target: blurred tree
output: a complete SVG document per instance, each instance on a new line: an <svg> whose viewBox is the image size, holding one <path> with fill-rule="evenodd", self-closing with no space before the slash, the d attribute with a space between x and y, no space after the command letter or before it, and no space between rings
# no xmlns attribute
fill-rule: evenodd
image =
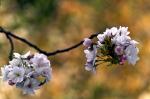
<svg viewBox="0 0 150 99"><path fill-rule="evenodd" d="M17 18L20 18L16 20L20 20L18 23L14 24L13 28L14 27L15 27L19 25L24 26L30 28L32 26L35 30L39 30L43 28L46 25L51 23L51 21L55 20L55 19L57 16L57 12L58 0L15 0L13 2L10 0L8 3L8 4L11 3L13 4L13 6L10 6L10 10L14 12L15 13ZM22 24L24 25L21 25Z"/></svg>

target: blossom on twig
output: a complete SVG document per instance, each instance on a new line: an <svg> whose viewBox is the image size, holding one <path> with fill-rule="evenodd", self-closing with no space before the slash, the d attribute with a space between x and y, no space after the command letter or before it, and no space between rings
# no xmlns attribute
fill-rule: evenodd
<svg viewBox="0 0 150 99"><path fill-rule="evenodd" d="M94 67L99 64L96 64L96 62L105 61L103 62L108 62L112 64L120 64L122 65L126 63L124 62L128 62L130 64L135 65L138 60L139 60L138 53L139 53L139 49L137 47L138 42L134 40L133 41L129 35L131 33L128 31L128 27L121 27L121 25L119 29L115 27L109 28L111 29L106 29L106 31L102 34L98 34L97 39L98 37L98 39L97 43L93 43L92 40L88 39L86 39L84 40L83 45L87 48L84 51L84 52L86 55L87 60L85 66L86 66L86 70L91 71L96 68ZM95 57L98 56L100 57Z"/></svg>
<svg viewBox="0 0 150 99"><path fill-rule="evenodd" d="M40 87L51 79L51 74L52 70L51 67L50 62L45 55L37 53L33 55L29 52L24 55L20 55L19 53L14 53L14 57L13 58L9 63L9 65L5 65L5 66L1 68L2 72L3 80L8 82L9 85L14 85L19 88L22 89L24 94L33 94L35 90L40 88Z"/></svg>

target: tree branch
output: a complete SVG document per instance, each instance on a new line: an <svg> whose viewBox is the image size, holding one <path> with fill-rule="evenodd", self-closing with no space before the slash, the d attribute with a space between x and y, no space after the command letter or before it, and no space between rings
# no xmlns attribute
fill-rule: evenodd
<svg viewBox="0 0 150 99"><path fill-rule="evenodd" d="M7 37L11 45L11 50L10 54L13 53L14 48L13 43L11 37L13 37L13 38L18 40L24 43L38 51L40 53L42 53L46 55L47 56L51 56L61 53L67 52L76 48L82 45L83 41L83 40L76 44L67 48L61 49L62 50L59 49L55 51L51 52L48 52L40 48L36 45L30 42L26 39L23 38L16 35L11 32L5 30L4 28L0 27L0 33L4 33ZM92 39L98 35L100 33L96 33L94 34L93 34L88 38Z"/></svg>
<svg viewBox="0 0 150 99"><path fill-rule="evenodd" d="M7 34L5 34L7 38L8 39L10 44L10 48L9 57L8 57L11 61L13 57L14 48L14 45L12 40L10 36Z"/></svg>

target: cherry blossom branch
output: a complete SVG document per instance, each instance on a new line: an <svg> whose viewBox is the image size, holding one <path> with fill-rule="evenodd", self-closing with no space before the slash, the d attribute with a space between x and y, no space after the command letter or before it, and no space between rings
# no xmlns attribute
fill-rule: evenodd
<svg viewBox="0 0 150 99"><path fill-rule="evenodd" d="M18 88L22 89L23 93L26 94L33 94L36 89L38 89L50 80L51 80L52 76L52 70L51 66L50 61L47 57L48 56L52 56L61 53L67 52L79 47L83 44L85 48L83 52L85 53L86 61L85 66L85 70L95 73L98 66L103 63L109 63L108 66L114 64L119 65L117 64L122 65L126 62L130 64L135 65L136 63L139 59L138 54L139 50L137 47L138 42L134 40L132 40L128 34L129 34L128 27L122 27L120 26L119 28L113 27L109 29L107 28L105 32L103 32L103 34L96 33L83 40L82 40L76 44L67 48L62 49L50 52L44 50L40 48L26 39L16 35L0 27L0 33L4 34L7 38L9 41L11 49L10 50L9 56L10 60L8 64L1 68L3 77L2 77L5 82L6 80L8 84L12 86L16 86ZM33 54L27 53L23 55L18 54L20 53L15 53L13 59L11 60L14 49L14 44L12 39L15 39L21 41L21 42L26 44L30 47L33 48L39 52L40 53ZM90 40L97 36L97 41L92 40ZM148 83L149 85L149 82L147 82L146 87Z"/></svg>
<svg viewBox="0 0 150 99"><path fill-rule="evenodd" d="M11 45L11 49L9 57L10 56L11 58L14 48L14 46L12 45L14 45L12 41L11 37L20 41L24 43L38 51L40 53L42 53L46 55L47 56L51 56L62 53L67 52L76 48L82 45L83 41L83 40L76 44L67 48L61 49L56 50L51 52L48 52L40 48L36 45L32 43L26 39L18 36L9 31L5 30L4 28L0 27L0 33L4 33L7 37ZM90 39L92 39L98 35L100 33L94 33L96 34L92 34L89 38Z"/></svg>

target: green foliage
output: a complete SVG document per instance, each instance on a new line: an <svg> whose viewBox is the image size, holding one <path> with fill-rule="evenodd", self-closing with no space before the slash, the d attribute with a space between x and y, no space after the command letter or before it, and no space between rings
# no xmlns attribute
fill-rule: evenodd
<svg viewBox="0 0 150 99"><path fill-rule="evenodd" d="M57 6L58 0L16 0L16 5L17 9L16 10L16 14L18 14L20 16L21 20L22 20L27 24L25 25L30 27L31 26L37 28L41 29L39 28L42 27L45 23L45 25L49 23L50 23L50 21L55 19L56 17L57 10Z"/></svg>

